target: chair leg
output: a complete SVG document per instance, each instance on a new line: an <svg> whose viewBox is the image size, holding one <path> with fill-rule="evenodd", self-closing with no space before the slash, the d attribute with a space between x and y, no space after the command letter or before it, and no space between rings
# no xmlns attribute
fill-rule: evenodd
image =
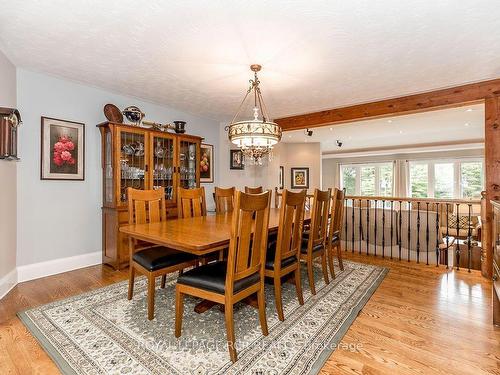
<svg viewBox="0 0 500 375"><path fill-rule="evenodd" d="M165 288L166 280L166 275L162 275L161 282L161 288L163 289Z"/></svg>
<svg viewBox="0 0 500 375"><path fill-rule="evenodd" d="M321 257L322 267L324 278L326 284L329 284L328 270L327 267L327 257L326 248L325 251Z"/></svg>
<svg viewBox="0 0 500 375"><path fill-rule="evenodd" d="M155 277L151 274L149 275L148 276L148 289L147 302L148 316L148 320L153 320L154 318L154 310L155 290Z"/></svg>
<svg viewBox="0 0 500 375"><path fill-rule="evenodd" d="M233 363L237 361L237 354L235 346L234 322L233 311L233 307L232 303L230 303L225 305L225 318L227 334L228 350L229 350L230 358Z"/></svg>
<svg viewBox="0 0 500 375"><path fill-rule="evenodd" d="M330 269L330 273L332 277L332 279L335 279L334 263L333 246L330 246L327 251L328 264Z"/></svg>
<svg viewBox="0 0 500 375"><path fill-rule="evenodd" d="M279 275L275 275L274 278L274 290L275 298L276 308L278 315L278 317L280 321L284 321L284 316L282 303L281 288L281 279ZM259 303L259 307L260 309L260 305Z"/></svg>
<svg viewBox="0 0 500 375"><path fill-rule="evenodd" d="M176 313L175 318L175 337L177 338L181 336L182 322L183 318L184 302L184 294L180 292L178 285L176 288L176 305L175 309Z"/></svg>
<svg viewBox="0 0 500 375"><path fill-rule="evenodd" d="M339 265L340 270L343 271L344 269L344 267L342 257L342 251L341 244L339 241L338 244L336 246L337 254Z"/></svg>
<svg viewBox="0 0 500 375"><path fill-rule="evenodd" d="M134 283L135 273L135 269L132 264L129 267L129 279L128 296L128 300L131 300L133 295Z"/></svg>
<svg viewBox="0 0 500 375"><path fill-rule="evenodd" d="M301 283L300 266L300 262L297 268L294 273L295 284L297 296L300 306L304 304L302 288Z"/></svg>
<svg viewBox="0 0 500 375"><path fill-rule="evenodd" d="M262 332L264 336L268 336L268 330L265 306L265 300L264 285L262 282L261 288L257 293L258 304L259 312L259 318Z"/></svg>
<svg viewBox="0 0 500 375"><path fill-rule="evenodd" d="M314 279L313 267L312 260L311 261L307 261L306 265L307 265L308 276L309 284L311 290L311 294L316 295L316 293Z"/></svg>

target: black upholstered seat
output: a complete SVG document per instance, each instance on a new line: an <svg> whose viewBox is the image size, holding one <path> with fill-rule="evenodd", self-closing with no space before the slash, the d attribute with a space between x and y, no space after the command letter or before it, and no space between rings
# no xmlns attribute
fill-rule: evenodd
<svg viewBox="0 0 500 375"><path fill-rule="evenodd" d="M307 254L307 251L309 238L302 238L302 242L301 253L303 254ZM313 248L313 253L317 251L321 250L325 247L321 243L316 245Z"/></svg>
<svg viewBox="0 0 500 375"><path fill-rule="evenodd" d="M225 294L225 285L227 269L227 261L219 261L201 266L188 271L182 275L177 279L178 284L182 284L222 294ZM236 293L245 289L255 284L260 282L260 276L258 272L257 273L235 282L234 285L233 293Z"/></svg>
<svg viewBox="0 0 500 375"><path fill-rule="evenodd" d="M175 265L194 260L198 257L194 255L163 247L156 247L142 250L136 252L133 256L133 260L149 271L155 271L161 269L170 267Z"/></svg>
<svg viewBox="0 0 500 375"><path fill-rule="evenodd" d="M276 243L273 248L269 248L266 255L266 259L265 268L268 269L273 270L274 268L275 259ZM281 267L282 269L287 267L297 262L298 261L296 256L292 256L281 260Z"/></svg>

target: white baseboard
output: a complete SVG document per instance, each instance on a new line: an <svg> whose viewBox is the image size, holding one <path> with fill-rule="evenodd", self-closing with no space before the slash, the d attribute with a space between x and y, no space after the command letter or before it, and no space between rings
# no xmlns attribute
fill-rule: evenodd
<svg viewBox="0 0 500 375"><path fill-rule="evenodd" d="M22 282L56 274L99 264L102 262L102 254L100 250L96 252L81 255L58 259L43 262L20 266L17 267L17 282Z"/></svg>
<svg viewBox="0 0 500 375"><path fill-rule="evenodd" d="M2 278L0 280L0 299L2 299L17 283L18 276L17 274L17 270L15 267L14 269Z"/></svg>

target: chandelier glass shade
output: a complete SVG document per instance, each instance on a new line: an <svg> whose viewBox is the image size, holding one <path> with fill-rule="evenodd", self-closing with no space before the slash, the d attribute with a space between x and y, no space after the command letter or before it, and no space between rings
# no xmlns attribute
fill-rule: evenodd
<svg viewBox="0 0 500 375"><path fill-rule="evenodd" d="M270 120L262 96L259 86L260 82L257 76L257 72L261 70L261 65L251 65L251 70L254 71L254 79L250 81L250 86L233 119L227 128L229 140L238 147L240 148L246 159L255 164L261 165L263 157L267 155L271 159L273 146L277 144L281 139L282 133L281 127ZM236 120L243 106L251 94L253 94L253 119L238 121Z"/></svg>

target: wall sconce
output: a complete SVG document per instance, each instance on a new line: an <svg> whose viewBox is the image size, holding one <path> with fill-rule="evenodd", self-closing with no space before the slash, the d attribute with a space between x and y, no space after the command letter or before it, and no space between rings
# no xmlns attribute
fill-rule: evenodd
<svg viewBox="0 0 500 375"><path fill-rule="evenodd" d="M19 111L13 108L4 108L0 107L0 159L9 160L19 160L17 153L17 137L18 128L22 123Z"/></svg>

